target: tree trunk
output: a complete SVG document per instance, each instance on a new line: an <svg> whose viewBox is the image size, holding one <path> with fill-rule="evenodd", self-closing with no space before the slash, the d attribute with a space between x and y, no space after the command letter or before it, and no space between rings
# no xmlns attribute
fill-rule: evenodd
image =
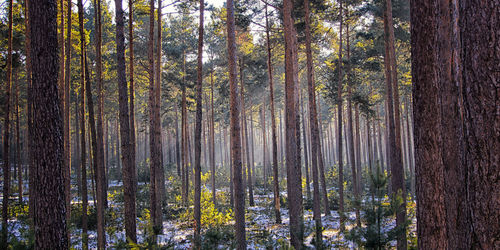
<svg viewBox="0 0 500 250"><path fill-rule="evenodd" d="M454 19L454 29L460 28L461 50L454 51L453 58L458 61L460 51L462 52L463 106L464 110L464 140L465 148L463 164L466 168L466 180L467 198L467 209L471 225L467 227L467 234L472 238L470 247L477 249L500 249L500 230L498 226L500 222L500 211L497 206L500 202L500 156L497 151L500 147L499 136L500 129L498 84L500 79L498 68L500 49L498 41L500 35L498 14L500 10L500 3L496 1L460 1L460 18ZM453 15L457 15L457 6L454 1ZM462 235L456 235L458 239ZM457 67L452 70L461 69ZM459 196L464 194L458 192Z"/></svg>
<svg viewBox="0 0 500 250"><path fill-rule="evenodd" d="M386 87L387 95L386 99L387 107L388 135L388 140L390 160L389 159L391 174L391 192L393 200L398 196L402 197L403 201L396 210L396 227L403 227L403 233L398 236L397 245L397 249L406 249L406 227L404 224L406 220L406 200L404 185L404 176L401 155L401 151L399 130L399 101L396 101L393 91L399 91L394 88L394 72L395 68L393 68L391 46L393 46L393 40L391 45L390 33L392 25L392 15L391 0L386 0L387 5L384 14L385 54L384 58L386 79Z"/></svg>
<svg viewBox="0 0 500 250"><path fill-rule="evenodd" d="M352 102L351 98L352 94L350 74L350 67L351 69L350 60L350 41L349 26L350 25L346 24L346 28L347 62L347 67L346 72L348 84L347 85L347 113L348 123L347 128L348 132L347 134L347 138L349 142L348 149L348 155L351 168L352 178L352 183L355 199L355 204L359 204L358 203L360 199L358 179L359 181L357 170L357 162L356 153L359 154L359 151L355 152L355 143L353 135L354 131L353 127L352 108ZM356 221L357 226L361 227L360 209L358 205L355 205Z"/></svg>
<svg viewBox="0 0 500 250"><path fill-rule="evenodd" d="M298 126L296 105L298 100L296 93L298 82L296 71L297 59L295 55L297 43L296 31L294 25L294 19L292 15L293 5L292 0L285 0L283 4L284 25L285 45L285 88L286 124L286 157L287 179L287 190L289 203L291 244L295 249L301 249L303 245L304 224L303 219L301 180L301 168L299 158L297 135Z"/></svg>
<svg viewBox="0 0 500 250"><path fill-rule="evenodd" d="M106 244L104 213L104 198L102 193L103 189L98 187L102 187L101 181L103 180L102 175L101 177L102 171L96 171L102 167L99 165L103 163L98 160L98 144L96 136L95 118L93 100L91 90L90 75L89 71L86 51L84 46L82 50L85 55L85 85L88 110L90 132L91 142L91 147L93 163L94 174L93 175L96 180L95 186L95 190L94 200L97 200L97 226L98 244L98 248L104 249ZM84 39L83 27L80 27L81 35L81 40L85 40ZM80 21L83 25L83 9L82 11L81 17L79 16Z"/></svg>
<svg viewBox="0 0 500 250"><path fill-rule="evenodd" d="M101 5L101 0L96 0L95 5L95 21L97 30L95 40L96 38L96 65L97 99L97 124L96 128L97 132L97 153L99 165L98 164L99 168L96 168L97 174L100 178L98 188L100 188L103 195L102 200L104 207L107 207L107 193L106 168L104 158L104 147L103 118L103 112L104 108L103 93L102 66L102 54L101 50L102 46L102 28ZM99 202L99 196L98 199Z"/></svg>
<svg viewBox="0 0 500 250"><path fill-rule="evenodd" d="M309 169L309 155L307 135L307 130L309 129L307 126L307 120L305 116L304 111L302 95L302 91L300 91L299 96L300 96L301 112L302 120L304 121L303 124L302 135L303 133L304 151L304 163L305 167L306 187L306 196L309 201L311 198L310 186Z"/></svg>
<svg viewBox="0 0 500 250"><path fill-rule="evenodd" d="M85 78L86 80L85 73L85 39L83 19L83 5L82 0L78 0L77 4L78 8L79 29L80 39L80 50L81 48L80 57L80 92L79 96L80 106L79 114L80 118L80 154L81 181L82 215L82 249L88 249L88 220L87 215L88 199L87 188L86 149L86 145L85 112Z"/></svg>
<svg viewBox="0 0 500 250"><path fill-rule="evenodd" d="M85 38L83 18L83 5L82 0L78 0L77 4L78 10L79 27L80 41L80 50L81 48L80 57L80 96L79 94L80 102L80 133L81 153L80 151L81 175L81 182L82 190L81 188L82 202L82 249L88 249L88 227L87 208L88 204L87 183L86 155L86 145L85 112L85 85L86 78L85 63Z"/></svg>
<svg viewBox="0 0 500 250"><path fill-rule="evenodd" d="M65 50L66 58L65 66L64 83L64 89L63 100L64 104L63 113L63 131L64 153L64 166L63 170L65 182L66 206L66 219L68 222L70 218L71 208L71 151L70 124L70 87L71 69L70 65L71 59L71 34L72 30L71 28L72 24L71 19L72 14L71 7L72 7L71 0L68 0L67 5L67 30ZM70 238L69 229L68 231L68 241Z"/></svg>
<svg viewBox="0 0 500 250"><path fill-rule="evenodd" d="M16 159L18 183L18 192L19 196L18 196L20 205L21 204L23 204L23 167L21 163L21 151L19 125L19 87L18 74L16 70L15 79L16 83L15 94L15 103L16 131Z"/></svg>
<svg viewBox="0 0 500 250"><path fill-rule="evenodd" d="M30 5L28 0L24 0L24 4L25 26L25 33L26 69L27 95L27 121L28 133L26 147L28 152L29 184L29 188L28 192L29 198L29 217L34 220L34 189L35 181L34 174L35 170L33 166L32 142L31 141L33 128L32 127L33 123L32 121L33 117L33 113L32 109L33 105L32 100L32 66L31 59L32 61L31 52L31 33L30 31L31 21L29 18L30 14L29 9L29 5Z"/></svg>
<svg viewBox="0 0 500 250"><path fill-rule="evenodd" d="M159 116L159 110L156 96L156 92L159 91L157 83L155 63L154 48L154 0L150 0L149 27L148 53L149 67L149 100L148 104L149 108L149 127L150 135L149 133L150 156L150 199L151 219L151 223L153 226L154 235L159 234L161 226L161 210L159 192L159 185L158 176L162 173L158 173L161 167L161 139L158 134L160 125Z"/></svg>
<svg viewBox="0 0 500 250"><path fill-rule="evenodd" d="M177 174L180 178L181 176L181 161L179 144L179 131L178 112L178 103L176 103L174 104L175 116L175 144L176 142L175 147L176 151L175 154L176 156Z"/></svg>
<svg viewBox="0 0 500 250"><path fill-rule="evenodd" d="M10 192L10 153L9 146L10 116L10 94L12 82L11 80L12 74L12 52L13 18L13 0L9 0L8 21L8 52L6 65L7 71L5 93L4 130L3 165L3 176L4 174L3 189L2 214L2 239L1 246L7 248L7 233L8 207ZM50 11L43 9L37 9L39 15L41 11ZM34 37L39 40L36 42L40 43L40 37ZM56 47L54 53L58 52ZM57 62L57 58L53 60ZM36 25L40 25L38 22Z"/></svg>
<svg viewBox="0 0 500 250"><path fill-rule="evenodd" d="M227 43L229 70L230 96L231 138L231 158L233 170L234 194L235 229L237 249L242 250L246 249L245 222L245 208L244 193L242 175L241 152L240 123L239 125L240 105L238 98L237 78L236 57L235 25L234 10L234 5L233 0L227 0L226 6L227 10L227 20L226 24L227 32Z"/></svg>
<svg viewBox="0 0 500 250"><path fill-rule="evenodd" d="M201 249L201 204L201 143L202 121L202 113L203 71L203 34L204 30L203 26L204 16L204 0L200 0L200 12L198 34L198 44L197 67L197 73L196 96L195 95L196 103L196 117L194 141L195 155L195 164L194 168L195 176L194 205L194 217L195 221L194 230L194 249Z"/></svg>
<svg viewBox="0 0 500 250"><path fill-rule="evenodd" d="M156 188L157 196L156 194L157 202L157 224L161 233L162 223L162 213L165 196L165 174L164 167L163 146L162 141L163 135L162 131L161 108L161 84L162 64L161 60L162 50L162 6L162 1L158 1L157 20L157 30L156 53L156 61L155 68L156 66L155 95L154 115L155 121L155 126L156 150L159 160L156 166Z"/></svg>
<svg viewBox="0 0 500 250"><path fill-rule="evenodd" d="M342 50L342 38L343 14L342 1L339 2L340 8L340 17L339 40L339 50L338 69L339 73L338 82L337 96L338 126L338 134L337 138L338 146L338 157L339 161L338 168L339 176L338 174L339 196L339 204L340 226L340 231L344 231L345 227L344 203L343 170L343 161L342 138L342 87Z"/></svg>
<svg viewBox="0 0 500 250"><path fill-rule="evenodd" d="M211 175L212 189L212 198L214 206L217 206L216 193L216 185L215 180L216 172L215 174L216 169L215 162L215 138L214 115L214 90L213 73L213 69L212 67L210 74L210 87L211 95L210 93L211 98L210 103L210 121L211 125L210 132L210 159ZM221 158L221 165L223 165L222 160L222 156L223 152L221 146L221 152L220 150Z"/></svg>
<svg viewBox="0 0 500 250"><path fill-rule="evenodd" d="M119 99L119 110L120 134L122 169L122 176L124 187L125 215L125 229L127 238L133 242L137 242L136 231L136 222L135 199L136 192L135 188L136 176L134 165L136 164L132 160L131 156L132 146L130 140L131 133L130 128L129 106L128 101L126 75L125 51L124 20L124 15L122 5L122 0L115 0L116 20L116 33L117 55L117 67Z"/></svg>
<svg viewBox="0 0 500 250"><path fill-rule="evenodd" d="M261 107L261 116L260 114L261 120L262 135L263 145L262 153L263 157L263 163L262 161L263 167L263 175L264 185L264 189L267 190L268 181L267 178L268 171L267 162L268 162L267 157L267 147L265 119L265 108L263 107Z"/></svg>
<svg viewBox="0 0 500 250"><path fill-rule="evenodd" d="M133 23L133 13L134 15L133 6L133 0L129 0L128 4L129 8L129 18L128 22L129 28L129 82L129 105L130 133L130 151L129 149L130 157L130 165L131 163L130 171L134 176L134 180L137 179L136 174L136 143L135 120L135 109L134 98L135 94L134 87L134 46ZM132 189L134 192L134 198L137 187L137 182L135 181L132 184ZM132 226L129 231L133 231ZM132 240L136 237L131 237ZM135 218L135 212L133 214ZM130 214L132 217L132 213Z"/></svg>
<svg viewBox="0 0 500 250"><path fill-rule="evenodd" d="M64 149L62 133L63 128L62 113L58 92L58 61L57 34L57 5L55 0L46 0L44 1L30 1L29 11L31 24L31 51L36 56L32 58L33 62L33 113L34 117L32 142L34 158L35 177L36 181L35 188L35 218L34 223L35 227L35 249L67 249L69 245L67 234L64 183L64 178L62 170L64 161L63 157ZM10 77L7 82L10 86ZM4 200L9 196L4 196Z"/></svg>
<svg viewBox="0 0 500 250"><path fill-rule="evenodd" d="M305 18L306 51L307 63L307 74L309 105L309 110L311 129L311 149L314 155L311 156L312 162L311 166L312 170L313 188L313 216L315 223L315 237L316 248L322 248L322 233L321 210L321 202L319 188L318 165L319 153L318 155L319 147L319 135L315 93L314 70L312 55L311 43L310 20L309 0L304 0ZM328 211L328 204L325 202L325 211ZM305 146L307 144L304 140Z"/></svg>

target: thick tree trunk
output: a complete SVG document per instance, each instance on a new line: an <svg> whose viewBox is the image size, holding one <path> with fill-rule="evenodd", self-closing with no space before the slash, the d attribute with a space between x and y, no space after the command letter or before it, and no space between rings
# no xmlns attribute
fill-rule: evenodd
<svg viewBox="0 0 500 250"><path fill-rule="evenodd" d="M285 88L286 124L286 158L287 180L287 190L289 203L291 244L295 249L301 249L303 246L303 238L304 230L301 183L301 166L298 155L299 154L297 136L298 135L297 107L297 94L296 94L298 82L296 71L297 62L295 57L297 42L296 31L294 25L294 19L292 15L293 3L291 0L285 0L283 4L284 25L285 47Z"/></svg>
<svg viewBox="0 0 500 250"><path fill-rule="evenodd" d="M195 221L194 230L194 249L201 249L201 204L201 143L202 121L202 113L203 71L203 34L204 30L203 26L204 16L204 0L200 0L200 12L198 34L198 44L197 67L197 73L196 96L195 95L196 103L196 117L194 141L195 155L194 176L195 174L194 183L195 187L194 194L194 217Z"/></svg>
<svg viewBox="0 0 500 250"><path fill-rule="evenodd" d="M39 249L67 249L69 245L66 228L66 215L63 169L63 155L64 151L62 134L63 124L57 83L58 75L57 21L57 5L55 0L47 0L43 1L31 1L29 5L31 25L31 50L33 54L38 56L32 58L33 62L33 112L34 116L32 144L34 157L35 175L36 182L35 187L35 247Z"/></svg>
<svg viewBox="0 0 500 250"><path fill-rule="evenodd" d="M229 70L230 96L231 138L231 158L233 170L234 194L235 229L237 249L242 250L246 249L245 224L245 208L244 193L242 175L241 152L240 123L239 125L240 105L238 98L237 77L236 54L235 28L234 7L233 0L227 0L226 6L227 10L227 43Z"/></svg>
<svg viewBox="0 0 500 250"><path fill-rule="evenodd" d="M500 78L498 67L500 48L498 41L500 36L499 25L500 2L496 1L460 1L460 18L455 19L454 28L461 28L460 32L463 85L464 137L465 150L464 155L464 166L466 167L467 211L470 217L470 223L468 235L472 237L470 247L480 249L500 249L500 227L500 212L498 208L500 203L500 155L497 151L500 147L499 136L500 127L499 110L499 82ZM455 3L453 15L455 15L458 7ZM459 49L453 56L457 60Z"/></svg>

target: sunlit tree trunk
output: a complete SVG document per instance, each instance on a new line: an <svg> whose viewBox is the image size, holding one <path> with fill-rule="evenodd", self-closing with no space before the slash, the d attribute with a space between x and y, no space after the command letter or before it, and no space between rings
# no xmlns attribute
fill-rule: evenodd
<svg viewBox="0 0 500 250"><path fill-rule="evenodd" d="M244 192L242 176L241 151L240 124L239 125L240 105L238 98L237 77L236 52L235 29L234 4L232 0L227 0L226 6L227 10L227 19L226 23L227 33L227 43L229 71L230 95L231 139L231 158L233 171L234 193L235 232L237 249L242 250L246 249L245 222L245 209Z"/></svg>

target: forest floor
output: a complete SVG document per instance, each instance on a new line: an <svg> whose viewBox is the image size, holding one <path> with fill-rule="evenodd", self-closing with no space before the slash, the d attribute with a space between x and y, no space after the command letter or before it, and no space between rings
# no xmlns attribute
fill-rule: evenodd
<svg viewBox="0 0 500 250"><path fill-rule="evenodd" d="M273 201L273 193L265 193L262 189L256 188L254 198L256 206L246 207L246 228L248 249L284 249L289 243L289 214L286 205L282 205L281 212L282 224L275 224ZM157 236L157 245L164 249L190 249L193 237L192 220L189 216L189 209L183 212L173 212L164 218L162 234ZM107 245L111 248L116 249L125 248L125 234L123 224L123 201L118 194L122 183L111 182L108 197L109 204L106 233ZM332 210L330 215L326 216L322 213L323 239L323 245L328 249L353 249L358 248L358 244L348 237L349 232L355 225L355 212L347 212L346 234L340 232L340 217L337 211ZM11 205L11 215L8 225L9 239L13 242L19 242L28 241L31 235L27 221L27 206ZM234 247L234 237L231 225L235 222L228 219L225 223L225 230L211 230L211 228L204 228L202 233L206 248L228 249ZM142 195L148 195L138 193L138 212L137 225L139 246L148 247L148 224L149 218L147 201L140 201ZM314 223L312 209L304 208L304 243L309 248L314 249ZM82 231L80 227L78 211L77 213L72 208L71 245L73 249L82 249L81 235ZM97 247L97 235L94 227L89 225L89 246L92 250ZM385 218L381 226L382 232L387 232L395 226L394 218ZM416 236L416 219L410 214L410 224L408 228L408 234L410 238ZM13 204L19 204L16 200L17 194L13 192L10 198ZM75 197L72 202L77 208L81 201ZM389 241L387 247L395 246L395 241ZM24 204L28 203L27 195L23 197ZM93 208L93 201L89 200L89 206ZM203 188L204 192L209 193L208 188ZM227 192L226 190L219 190L220 194ZM286 198L286 191L280 194ZM202 214L207 209L202 207ZM89 216L89 224L93 222ZM175 205L169 203L167 207ZM88 197L92 197L91 192Z"/></svg>

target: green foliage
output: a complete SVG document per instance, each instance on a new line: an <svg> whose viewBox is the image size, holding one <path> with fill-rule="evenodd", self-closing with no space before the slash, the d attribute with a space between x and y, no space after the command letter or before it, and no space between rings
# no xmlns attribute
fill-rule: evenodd
<svg viewBox="0 0 500 250"><path fill-rule="evenodd" d="M70 223L80 229L82 228L82 218L83 210L81 202L76 204L72 204L71 207L71 212ZM96 230L97 226L97 217L96 208L93 206L87 206L87 224L88 230Z"/></svg>
<svg viewBox="0 0 500 250"><path fill-rule="evenodd" d="M386 249L391 241L396 240L399 235L404 234L407 223L403 225L387 229L391 220L394 220L394 216L399 210L404 201L401 195L396 195L389 201L385 193L388 178L381 170L378 165L375 173L371 175L371 204L363 206L364 214L363 220L365 225L360 228L358 227L353 228L346 236L347 239L354 241L368 249Z"/></svg>
<svg viewBox="0 0 500 250"><path fill-rule="evenodd" d="M233 218L233 213L231 209L227 209L226 211L220 211L213 205L212 199L211 192L206 189L202 189L201 196L201 224L202 228L210 228L223 226L228 224ZM189 208L184 213L180 214L181 221L193 221L194 215L193 209Z"/></svg>
<svg viewBox="0 0 500 250"><path fill-rule="evenodd" d="M202 237L202 249L218 249L219 244L223 243L230 248L234 248L235 244L233 240L234 238L234 234L233 227L229 225L225 225L223 226L211 227L207 229Z"/></svg>

